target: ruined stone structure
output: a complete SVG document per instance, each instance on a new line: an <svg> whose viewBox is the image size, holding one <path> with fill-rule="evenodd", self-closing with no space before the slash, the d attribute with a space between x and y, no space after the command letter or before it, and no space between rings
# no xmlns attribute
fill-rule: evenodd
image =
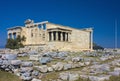
<svg viewBox="0 0 120 81"><path fill-rule="evenodd" d="M49 21L38 22L40 23L34 23L34 21L29 19L25 21L25 24L24 28L23 26L18 26L10 28L8 28L8 38L12 38L15 39L18 35L23 36L27 37L26 38L26 41L22 43L27 47L28 45L28 47L35 48L35 47L40 48L38 47L51 50L68 51L75 51L88 50L92 50L93 44L92 46L93 42L93 35L92 37L93 32L92 28L78 29L73 28L66 26L56 24L48 22Z"/></svg>

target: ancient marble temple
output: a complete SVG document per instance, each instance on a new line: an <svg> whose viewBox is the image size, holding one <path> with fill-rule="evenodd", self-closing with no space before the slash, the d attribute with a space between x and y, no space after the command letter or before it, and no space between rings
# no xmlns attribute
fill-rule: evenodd
<svg viewBox="0 0 120 81"><path fill-rule="evenodd" d="M8 28L8 38L10 38L15 39L18 35L23 36L27 37L26 38L26 42L25 40L23 43L26 47L37 48L43 48L47 50L51 50L52 52L52 50L67 51L75 51L88 50L92 50L93 44L92 46L93 42L93 38L92 34L93 32L92 28L77 29L67 26L60 25L48 22L49 21L45 21L36 23L33 22L35 21L29 19L25 21L25 26L17 26L10 28Z"/></svg>

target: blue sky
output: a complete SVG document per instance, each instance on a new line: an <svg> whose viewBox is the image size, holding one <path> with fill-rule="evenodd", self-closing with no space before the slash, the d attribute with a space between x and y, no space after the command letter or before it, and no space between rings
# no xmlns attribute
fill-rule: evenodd
<svg viewBox="0 0 120 81"><path fill-rule="evenodd" d="M80 29L82 28L93 27L94 29L94 42L104 47L110 48L114 48L115 30L115 19L117 19L118 33L118 47L120 48L120 25L120 0L1 0L0 3L0 47L5 45L7 37L7 28L15 26L24 26L24 21L29 18L34 20L36 22L47 20L54 23L69 26Z"/></svg>

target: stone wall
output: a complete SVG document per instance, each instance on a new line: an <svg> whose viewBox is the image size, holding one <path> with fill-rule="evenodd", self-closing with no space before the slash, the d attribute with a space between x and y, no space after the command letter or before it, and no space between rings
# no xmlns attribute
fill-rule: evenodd
<svg viewBox="0 0 120 81"><path fill-rule="evenodd" d="M91 33L89 33L93 31L92 30L90 31L76 29L65 26L53 24L51 23L47 23L47 27L48 29L55 28L59 27L60 28L71 30L70 36L68 40L70 41L66 42L48 42L48 45L53 48L56 49L58 49L64 51L65 50L70 51L75 50L73 51L87 50L91 50L92 49L91 46L91 35L90 37Z"/></svg>

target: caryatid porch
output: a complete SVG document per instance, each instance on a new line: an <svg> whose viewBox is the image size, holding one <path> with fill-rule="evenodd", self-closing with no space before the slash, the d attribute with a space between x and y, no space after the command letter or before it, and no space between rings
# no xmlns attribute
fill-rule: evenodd
<svg viewBox="0 0 120 81"><path fill-rule="evenodd" d="M71 40L70 41L71 34L71 30L58 28L53 28L51 29L47 29L48 33L48 41L59 41L70 42Z"/></svg>

